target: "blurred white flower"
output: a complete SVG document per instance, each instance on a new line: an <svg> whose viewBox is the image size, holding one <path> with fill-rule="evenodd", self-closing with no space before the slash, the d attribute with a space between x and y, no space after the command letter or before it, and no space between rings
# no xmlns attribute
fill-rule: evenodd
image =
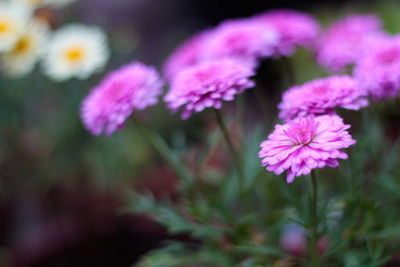
<svg viewBox="0 0 400 267"><path fill-rule="evenodd" d="M50 1L48 0L14 0L12 1L17 2L31 8L37 8L45 5Z"/></svg>
<svg viewBox="0 0 400 267"><path fill-rule="evenodd" d="M60 8L65 6L75 1L76 0L13 0L13 1L21 3L28 6L32 8L36 8L41 7L47 5L57 8Z"/></svg>
<svg viewBox="0 0 400 267"><path fill-rule="evenodd" d="M31 15L30 11L25 7L16 3L12 2L4 1L0 1L0 52L4 52L11 49L22 33L25 29Z"/></svg>
<svg viewBox="0 0 400 267"><path fill-rule="evenodd" d="M107 45L107 39L105 33L96 27L85 26L77 24L66 26L57 31L50 42L44 60L44 70L47 75L54 80L61 81L74 77L81 79L85 79L95 72L101 69L106 63L109 57L109 53Z"/></svg>
<svg viewBox="0 0 400 267"><path fill-rule="evenodd" d="M16 42L11 50L3 54L1 59L2 69L7 75L13 77L17 77L22 76L28 73L33 69L35 65L38 60L42 55L46 46L48 37L48 30L47 26L37 21L32 20L29 25L22 34Z"/></svg>

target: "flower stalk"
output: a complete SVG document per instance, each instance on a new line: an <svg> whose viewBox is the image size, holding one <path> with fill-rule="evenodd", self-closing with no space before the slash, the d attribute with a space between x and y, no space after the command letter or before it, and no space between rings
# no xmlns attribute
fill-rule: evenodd
<svg viewBox="0 0 400 267"><path fill-rule="evenodd" d="M150 129L141 121L134 116L132 116L133 120L143 136L164 159L176 173L181 179L184 183L186 185L190 184L191 180L192 180L191 176L188 171L184 166L176 154L168 145L162 137L156 132Z"/></svg>
<svg viewBox="0 0 400 267"><path fill-rule="evenodd" d="M317 248L318 230L318 211L317 207L318 195L318 186L315 171L312 171L311 174L312 189L313 193L312 202L312 225L310 229L311 233L310 249L310 253L311 267L315 267L319 265L319 260Z"/></svg>
<svg viewBox="0 0 400 267"><path fill-rule="evenodd" d="M282 57L282 61L285 71L286 72L289 85L291 86L295 84L295 75L294 70L290 61L289 58L285 57Z"/></svg>
<svg viewBox="0 0 400 267"><path fill-rule="evenodd" d="M242 160L238 152L234 146L228 131L222 117L221 113L218 109L214 109L215 117L216 115L216 120L223 135L227 145L233 157L237 171L238 177L238 181L242 199L246 198L245 197L245 179L243 167Z"/></svg>

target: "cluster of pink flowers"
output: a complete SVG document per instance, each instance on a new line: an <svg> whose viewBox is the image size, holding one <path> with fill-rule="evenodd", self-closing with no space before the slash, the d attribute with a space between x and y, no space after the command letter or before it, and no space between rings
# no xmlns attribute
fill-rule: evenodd
<svg viewBox="0 0 400 267"><path fill-rule="evenodd" d="M356 110L368 106L368 95L376 100L394 97L398 97L400 86L400 36L391 36L382 30L380 21L375 15L351 15L339 21L328 28L321 38L316 48L318 62L331 71L343 71L345 67L354 64L353 75L336 75L311 81L299 86L293 86L282 95L282 102L277 106L280 110L279 117L287 122L283 125L277 125L273 133L261 145L261 149L259 153L263 166L277 174L287 171L287 180L290 184L295 177L308 174L315 168L321 168L326 166L335 167L339 164L337 159L344 159L348 157L341 149L346 148L355 143L347 131L350 126L344 124L342 119L335 114L335 108L342 108Z"/></svg>
<svg viewBox="0 0 400 267"><path fill-rule="evenodd" d="M260 59L282 55L289 55L293 53L296 46L312 47L316 42L320 29L318 22L310 16L300 12L288 10L272 11L249 18L224 21L215 28L204 31L185 42L177 48L167 60L164 66L164 74L171 85L171 89L165 100L173 111L185 106L182 117L187 118L194 111L199 111L207 107L219 108L224 100L232 100L232 92L239 93L252 84L248 81L244 82L248 77L253 75ZM220 61L219 65L224 65L227 59L230 61L235 60L238 67L231 70L222 71L214 66ZM197 75L200 71L207 74L207 80L201 82ZM218 93L211 94L210 88L218 88ZM183 81L195 80L184 87ZM210 87L209 77L214 77ZM236 84L237 80L242 80L243 84ZM208 101L203 101L205 96ZM207 64L210 60L213 64ZM227 64L231 67L235 64ZM199 93L203 96L199 99ZM237 69L241 69L240 74ZM213 69L217 70L214 74Z"/></svg>
<svg viewBox="0 0 400 267"><path fill-rule="evenodd" d="M371 42L383 35L385 35L381 29L381 21L375 15L351 15L330 26L323 35L318 46L317 53L318 62L332 72L338 72L343 71L345 67L356 62L365 52Z"/></svg>
<svg viewBox="0 0 400 267"><path fill-rule="evenodd" d="M400 84L400 37L379 38L371 45L369 47L368 53L357 62L354 69L354 77L360 81L364 89L371 94L372 98L376 100L397 97L399 92Z"/></svg>
<svg viewBox="0 0 400 267"><path fill-rule="evenodd" d="M248 18L231 20L225 21L213 29L201 32L179 46L176 49L171 55L164 66L164 75L170 80L175 74L189 66L193 65L202 61L224 57L236 57L251 62L257 63L257 60L268 57L283 55L287 56L292 54L297 46L303 46L309 48L313 47L317 43L317 39L320 32L320 27L317 21L309 15L299 12L291 10L274 10Z"/></svg>
<svg viewBox="0 0 400 267"><path fill-rule="evenodd" d="M392 36L384 31L380 19L374 15L350 15L330 26L323 35L317 49L317 58L319 63L331 71L335 72L343 70L350 65L354 65L353 72L354 79L358 80L363 90L375 100L397 97L399 92L400 84L400 36Z"/></svg>
<svg viewBox="0 0 400 267"><path fill-rule="evenodd" d="M347 131L350 126L343 123L343 119L335 114L335 107L357 110L368 105L367 92L363 90L358 81L346 75L337 75L308 82L300 86L294 86L284 93L282 102L278 105L280 118L287 121L285 125L276 125L275 129L261 145L259 156L262 160L262 165L267 167L267 171L272 171L278 175L287 170L287 182L292 183L295 177L309 174L314 168L333 167L338 167L338 159L346 159L347 155L341 150L354 144L355 142Z"/></svg>
<svg viewBox="0 0 400 267"><path fill-rule="evenodd" d="M327 29L320 38L320 27L317 21L309 15L292 10L274 10L245 19L228 20L211 29L206 30L192 37L180 45L164 63L163 74L171 87L163 99L170 110L176 112L182 109L182 118L187 119L194 113L202 111L207 108L221 109L223 101L232 101L236 95L255 85L251 78L255 73L260 59L291 55L299 45L315 50L318 62L331 71L341 71L346 67L354 63L353 75L337 75L313 80L301 85L293 86L282 95L282 102L277 106L280 110L279 117L287 123L281 125L277 125L266 141L262 142L259 156L267 170L280 174L287 170L287 182L291 183L295 177L309 174L314 168L333 167L339 166L337 159L346 159L347 155L341 150L356 143L347 131L350 127L335 112L336 108L358 110L368 105L368 95L375 100L397 96L400 88L400 37L391 37L381 29L381 21L373 15L354 15L344 18ZM104 132L109 135L122 126L134 110L140 110L157 103L164 84L155 69L138 62L134 62L111 73L90 93L82 103L81 116L86 127L93 135L99 135Z"/></svg>

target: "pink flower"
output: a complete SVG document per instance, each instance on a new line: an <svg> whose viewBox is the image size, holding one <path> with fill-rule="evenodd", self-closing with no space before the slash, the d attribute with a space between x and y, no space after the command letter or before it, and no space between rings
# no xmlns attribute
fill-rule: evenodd
<svg viewBox="0 0 400 267"><path fill-rule="evenodd" d="M280 37L279 44L277 48L279 54L288 56L294 53L296 46L303 46L307 48L312 48L317 42L317 38L320 32L320 27L318 22L311 16L307 14L293 10L287 9L282 9L280 10L272 10L255 16L254 19L262 21L268 25L274 27L278 32Z"/></svg>
<svg viewBox="0 0 400 267"><path fill-rule="evenodd" d="M354 63L361 57L371 41L378 36L384 35L384 34L381 28L381 20L374 15L351 15L330 26L322 38L317 53L318 63L333 72L338 72L343 71L346 66Z"/></svg>
<svg viewBox="0 0 400 267"><path fill-rule="evenodd" d="M153 67L150 67L138 62L134 62L109 74L83 101L81 111L81 116L85 126L94 135L100 135L104 130L107 135L111 135L117 128L122 127L127 117L129 117L134 110L141 110L158 102L158 97L162 92L163 81L162 83L157 72Z"/></svg>
<svg viewBox="0 0 400 267"><path fill-rule="evenodd" d="M254 86L254 82L248 79L255 74L253 69L248 65L236 60L226 58L218 60L207 61L186 69L179 73L172 82L170 91L167 94L164 99L168 103L168 107L176 112L179 108L185 107L181 118L186 119L194 112L200 112L206 108L212 107L217 109L221 108L223 100L230 101L234 99L234 95L241 93L246 89Z"/></svg>
<svg viewBox="0 0 400 267"><path fill-rule="evenodd" d="M353 110L357 110L368 105L368 95L366 91L362 89L358 81L346 75L338 75L325 78L317 79L306 83L300 86L294 86L284 93L282 97L282 102L277 106L281 111L279 115L281 119L285 120L297 117L302 117L313 114L318 115L334 113L334 108L339 107Z"/></svg>
<svg viewBox="0 0 400 267"><path fill-rule="evenodd" d="M307 254L307 242L305 230L304 228L296 224L292 223L286 225L280 238L280 245L283 250L291 254L299 257L303 256Z"/></svg>
<svg viewBox="0 0 400 267"><path fill-rule="evenodd" d="M295 176L308 175L312 169L318 168L322 168L326 166L333 167L337 167L339 163L336 159L347 159L347 154L340 150L356 143L346 130L351 127L344 124L342 118L336 115L325 115L316 117L312 116L299 118L289 121L283 125L276 125L273 133L268 136L268 140L261 142L259 156L262 160L262 166L267 166L267 170L279 175L287 169L287 183L293 182Z"/></svg>
<svg viewBox="0 0 400 267"><path fill-rule="evenodd" d="M400 37L394 37L390 38L382 39L377 40L375 44L369 46L369 52L357 62L354 68L354 77L358 79L365 90L369 92L374 100L384 99L388 98L397 97L400 86Z"/></svg>
<svg viewBox="0 0 400 267"><path fill-rule="evenodd" d="M210 34L209 31L204 31L198 34L197 34L177 47L173 53L169 57L166 61L163 68L163 74L168 80L172 80L175 75L185 68L195 65L201 61L200 55L203 54L204 44Z"/></svg>
<svg viewBox="0 0 400 267"><path fill-rule="evenodd" d="M236 20L229 20L222 23L215 29L213 31L206 43L203 56L206 59L214 59L224 57L235 57L250 62L256 62L257 59L264 58L274 55L275 48L278 44L279 36L276 30L269 26L254 20L248 19L238 19Z"/></svg>

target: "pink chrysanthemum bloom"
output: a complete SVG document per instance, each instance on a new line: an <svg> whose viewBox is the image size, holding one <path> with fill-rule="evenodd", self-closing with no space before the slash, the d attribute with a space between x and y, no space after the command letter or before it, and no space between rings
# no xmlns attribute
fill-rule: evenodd
<svg viewBox="0 0 400 267"><path fill-rule="evenodd" d="M111 73L96 87L92 91L83 101L81 111L81 116L84 124L89 131L94 135L100 135L104 130L106 135L110 135L118 128L122 127L127 117L129 117L134 110L141 110L158 102L158 97L162 92L163 81L162 83L157 72L153 67L150 67L138 62L134 62Z"/></svg>
<svg viewBox="0 0 400 267"><path fill-rule="evenodd" d="M329 27L324 35L321 39L317 52L318 63L333 72L338 72L343 71L346 66L354 63L363 55L369 44L374 38L385 34L381 28L381 20L374 15L350 15Z"/></svg>
<svg viewBox="0 0 400 267"><path fill-rule="evenodd" d="M362 89L358 81L346 75L339 75L318 79L311 81L299 86L294 86L284 93L282 97L282 102L277 106L281 111L279 115L281 119L286 120L298 117L303 117L309 115L318 115L334 113L334 108L339 107L353 110L357 110L368 105L368 95L366 91Z"/></svg>
<svg viewBox="0 0 400 267"><path fill-rule="evenodd" d="M400 89L400 37L391 37L393 38L380 39L373 45L369 45L369 52L357 62L354 68L354 77L359 80L363 88L368 92L369 92L374 100L385 99L395 97L397 97Z"/></svg>
<svg viewBox="0 0 400 267"><path fill-rule="evenodd" d="M279 44L277 48L277 52L279 55L290 56L295 50L296 46L302 46L308 48L313 48L317 42L317 39L320 32L320 27L318 22L311 16L307 14L293 10L287 9L280 10L269 11L254 17L254 19L259 20L275 28L278 32L280 37Z"/></svg>
<svg viewBox="0 0 400 267"><path fill-rule="evenodd" d="M235 57L250 62L255 63L257 59L269 57L273 55L278 44L279 38L278 32L274 28L269 26L264 23L250 19L238 19L236 20L229 20L222 23L215 29L213 31L206 43L204 51L203 58L208 59L212 59L224 57Z"/></svg>
<svg viewBox="0 0 400 267"><path fill-rule="evenodd" d="M193 66L201 61L200 55L203 54L204 44L210 34L209 31L204 31L195 35L190 39L185 41L175 49L173 53L169 57L166 61L163 67L163 73L167 80L172 80L174 76L182 70L187 67Z"/></svg>
<svg viewBox="0 0 400 267"><path fill-rule="evenodd" d="M344 124L342 118L336 115L325 115L316 117L312 116L299 118L289 121L283 125L276 125L273 133L268 136L268 140L261 142L259 156L262 160L262 166L278 175L282 174L287 169L287 182L291 184L296 176L307 175L315 168L322 168L326 166L333 167L337 167L339 163L336 159L347 159L347 154L340 150L346 148L356 143L352 138L350 134L346 131L350 126Z"/></svg>
<svg viewBox="0 0 400 267"><path fill-rule="evenodd" d="M254 82L248 79L255 74L253 68L243 62L232 59L225 58L220 60L207 61L186 69L179 73L172 82L170 91L167 94L164 99L168 103L168 107L175 112L181 108L185 107L181 118L186 119L194 112L200 112L206 108L212 107L217 109L221 108L223 100L228 101L233 100L235 95L240 93L249 88L254 86Z"/></svg>

